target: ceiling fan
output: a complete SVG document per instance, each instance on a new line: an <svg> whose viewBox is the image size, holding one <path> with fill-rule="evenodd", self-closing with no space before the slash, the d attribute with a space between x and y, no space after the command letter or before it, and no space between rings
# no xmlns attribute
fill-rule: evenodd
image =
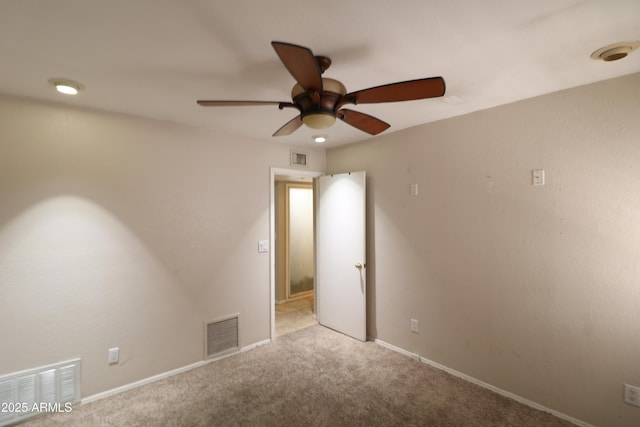
<svg viewBox="0 0 640 427"><path fill-rule="evenodd" d="M367 114L342 107L348 104L360 104L394 102L423 99L443 96L445 92L445 83L443 77L433 77L388 84L348 93L342 83L334 79L321 77L332 61L326 56L315 56L310 49L289 43L273 41L272 45L284 65L297 82L291 92L292 102L264 101L200 100L196 102L202 106L244 106L277 105L279 109L294 108L301 113L288 122L274 133L273 136L282 136L291 134L303 124L314 129L323 129L332 126L337 118L358 129L376 136L391 126L387 123Z"/></svg>

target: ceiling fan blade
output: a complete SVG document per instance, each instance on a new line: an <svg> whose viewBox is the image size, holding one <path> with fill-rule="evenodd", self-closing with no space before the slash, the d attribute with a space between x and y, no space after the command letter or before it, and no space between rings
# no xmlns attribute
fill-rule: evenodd
<svg viewBox="0 0 640 427"><path fill-rule="evenodd" d="M322 93L322 86L321 69L316 59L311 50L305 47L283 42L272 41L272 45L282 62L289 72L300 85L304 89L308 91L310 90Z"/></svg>
<svg viewBox="0 0 640 427"><path fill-rule="evenodd" d="M241 101L219 100L198 100L197 103L202 106L251 106L268 105L272 105L289 104L277 101Z"/></svg>
<svg viewBox="0 0 640 427"><path fill-rule="evenodd" d="M388 84L370 88L346 94L343 98L340 105L348 103L359 104L392 102L413 100L430 98L443 96L445 92L445 83L442 77L427 78Z"/></svg>
<svg viewBox="0 0 640 427"><path fill-rule="evenodd" d="M303 125L302 117L299 115L288 122L275 132L272 136L284 136L288 135L292 133Z"/></svg>
<svg viewBox="0 0 640 427"><path fill-rule="evenodd" d="M337 117L350 125L359 129L372 135L377 135L391 126L388 123L369 115L356 111L348 109L342 109L337 112Z"/></svg>

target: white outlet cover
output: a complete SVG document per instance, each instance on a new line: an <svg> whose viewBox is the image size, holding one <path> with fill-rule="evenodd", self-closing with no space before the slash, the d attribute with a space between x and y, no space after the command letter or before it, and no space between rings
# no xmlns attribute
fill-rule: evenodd
<svg viewBox="0 0 640 427"><path fill-rule="evenodd" d="M260 253L264 253L269 252L269 241L267 240L260 240L258 243L258 252Z"/></svg>
<svg viewBox="0 0 640 427"><path fill-rule="evenodd" d="M119 359L119 348L110 348L108 351L108 362L109 364L113 364L118 363Z"/></svg>

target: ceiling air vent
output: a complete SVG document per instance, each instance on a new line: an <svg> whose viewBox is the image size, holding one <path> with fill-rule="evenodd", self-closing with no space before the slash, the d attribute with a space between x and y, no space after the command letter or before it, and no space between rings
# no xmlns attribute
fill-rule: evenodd
<svg viewBox="0 0 640 427"><path fill-rule="evenodd" d="M233 315L228 317L205 323L205 359L218 357L238 351L239 347L238 338L239 315Z"/></svg>

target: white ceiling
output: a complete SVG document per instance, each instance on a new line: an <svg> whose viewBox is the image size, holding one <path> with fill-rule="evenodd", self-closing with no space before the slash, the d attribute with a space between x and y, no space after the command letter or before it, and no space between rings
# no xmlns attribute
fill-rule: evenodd
<svg viewBox="0 0 640 427"><path fill-rule="evenodd" d="M302 127L291 136L272 138L272 133L298 113L292 109L278 110L277 106L200 108L196 99L223 99L289 101L293 79L279 60L270 44L273 39L309 47L314 53L331 57L333 63L324 76L341 80L350 92L387 83L434 76L443 76L448 88L444 98L396 103L350 106L386 121L392 125L383 135L406 128L564 89L640 71L640 52L636 51L621 61L605 63L589 57L594 50L615 42L640 39L640 0L539 0L527 2L508 0L325 0L321 1L289 0L1 0L0 9L0 93L30 97L192 125L253 138L306 146L314 144L310 136L319 132ZM371 138L341 121L324 132L330 139L326 146L334 146ZM78 81L86 87L77 97L56 94L48 80L57 76Z"/></svg>

